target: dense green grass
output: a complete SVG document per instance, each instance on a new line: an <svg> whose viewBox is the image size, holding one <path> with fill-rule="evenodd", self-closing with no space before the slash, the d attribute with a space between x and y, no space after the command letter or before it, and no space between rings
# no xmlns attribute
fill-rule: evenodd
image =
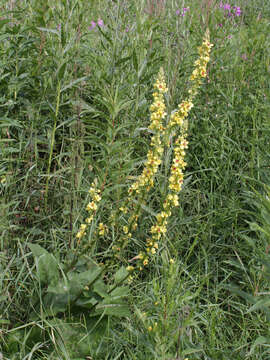
<svg viewBox="0 0 270 360"><path fill-rule="evenodd" d="M192 359L270 359L269 309L269 200L262 184L269 184L270 37L270 4L267 0L229 2L233 6L241 6L241 17L226 17L218 1L142 1L74 1L0 0L0 152L0 197L0 358L9 359ZM127 262L117 264L113 258L111 248L118 238L120 222L109 236L97 239L94 222L87 237L87 248L79 248L87 257L78 264L74 259L78 247L74 238L84 218L90 184L96 179L102 187L102 201L95 221L109 224L111 212L117 209L127 196L127 188L142 170L150 142L149 123L149 109L152 99L152 88L160 67L164 68L168 89L166 100L168 111L174 110L187 93L190 75L205 31L208 26L213 45L207 76L201 88L189 117L189 145L184 187L181 193L181 204L172 214L167 235L150 265L122 287L125 301L121 306L119 314L94 314L92 309L82 311L68 304L64 312L50 314L46 306L47 285L37 273L31 244L38 244L49 251L46 259L62 274L73 268L78 272L89 268L91 259L98 263L107 262L104 284L109 287L116 270ZM134 256L141 250L153 221L153 213L160 211L168 180L170 148L146 203L133 243L126 251L126 260ZM91 22L102 18L104 27L89 29ZM181 16L182 7L190 7L185 16Z"/></svg>

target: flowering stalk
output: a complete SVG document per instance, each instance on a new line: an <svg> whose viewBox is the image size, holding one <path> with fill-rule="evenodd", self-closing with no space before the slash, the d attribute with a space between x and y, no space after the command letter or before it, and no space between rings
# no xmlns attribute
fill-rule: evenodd
<svg viewBox="0 0 270 360"><path fill-rule="evenodd" d="M128 191L130 196L134 195L134 193L139 194L142 188L146 188L148 192L154 183L154 178L159 166L161 162L161 158L163 153L163 148L161 145L161 137L164 132L164 127L162 123L166 115L164 99L164 95L168 90L165 82L163 69L161 68L159 72L157 80L154 86L155 92L153 93L154 101L150 107L151 115L151 123L149 129L154 132L151 141L151 147L147 155L147 161L144 168L142 174L138 178L136 182L132 184Z"/></svg>
<svg viewBox="0 0 270 360"><path fill-rule="evenodd" d="M189 91L189 95L188 99L181 102L178 106L178 110L172 113L166 129L166 133L167 145L169 145L169 138L177 132L179 133L174 142L174 157L171 164L169 182L169 190L163 204L163 210L156 215L156 223L151 228L151 237L146 240L146 252L142 252L131 260L140 259L138 266L140 270L149 263L149 255L154 255L158 247L158 241L167 233L167 224L173 208L179 206L179 197L178 193L181 191L184 177L183 173L187 164L184 160L185 158L185 151L188 147L187 135L188 123L186 119L190 110L193 106L192 100L198 92L198 88L202 81L200 79L206 77L206 67L209 60L210 51L212 46L209 39L209 31L207 30L204 37L202 45L198 49L200 57L195 62L195 68L190 78L192 85Z"/></svg>
<svg viewBox="0 0 270 360"><path fill-rule="evenodd" d="M136 181L132 184L128 190L129 198L133 197L138 204L133 213L128 220L128 225L124 225L122 229L125 235L119 240L119 245L113 248L118 251L125 246L131 236L131 231L135 231L137 227L137 223L141 209L141 206L146 193L153 187L155 176L158 170L164 150L161 139L164 134L163 120L166 115L165 108L164 95L168 90L166 86L163 69L161 67L156 82L154 85L154 91L153 96L154 100L150 108L151 114L150 118L151 122L149 126L150 131L154 132L150 145L150 150L148 151L146 164L141 174ZM130 210L133 205L128 200L124 206L120 207L120 210L125 214Z"/></svg>
<svg viewBox="0 0 270 360"><path fill-rule="evenodd" d="M85 236L87 228L91 223L93 219L98 207L98 203L101 201L100 190L96 187L95 183L92 183L90 188L89 191L90 196L91 194L92 201L91 201L87 204L86 209L88 213L88 217L84 220L86 221L80 225L80 228L76 235L76 237L78 240L78 244L80 243L81 239Z"/></svg>

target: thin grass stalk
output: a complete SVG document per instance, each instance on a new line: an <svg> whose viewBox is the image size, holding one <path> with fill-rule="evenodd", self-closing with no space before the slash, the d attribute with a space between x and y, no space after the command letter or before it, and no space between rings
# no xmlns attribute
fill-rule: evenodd
<svg viewBox="0 0 270 360"><path fill-rule="evenodd" d="M57 121L58 117L60 101L60 81L58 81L57 88L57 93L56 106L54 116L54 124L52 134L51 133L50 150L48 163L47 172L47 176L45 188L45 196L44 194L45 200L45 211L47 208L48 194L49 178L51 166L53 151L55 141L55 137Z"/></svg>

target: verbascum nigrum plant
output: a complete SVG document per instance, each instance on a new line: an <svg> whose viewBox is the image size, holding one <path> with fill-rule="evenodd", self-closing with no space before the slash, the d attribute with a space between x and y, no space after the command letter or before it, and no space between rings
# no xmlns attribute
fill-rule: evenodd
<svg viewBox="0 0 270 360"><path fill-rule="evenodd" d="M86 221L80 225L80 228L76 235L76 237L79 244L81 240L84 236L85 236L87 228L90 225L94 218L94 216L98 208L98 205L101 200L101 196L100 195L101 191L97 188L96 184L93 182L89 190L89 193L91 197L92 201L91 201L87 204L86 209L88 213L88 217L84 220Z"/></svg>
<svg viewBox="0 0 270 360"><path fill-rule="evenodd" d="M179 206L179 193L182 189L186 164L185 159L186 150L188 147L187 135L188 137L188 123L187 118L189 113L193 106L193 99L197 95L199 87L207 74L207 65L210 59L210 53L212 45L210 41L209 31L207 30L204 36L202 45L198 48L199 56L194 65L195 67L190 78L190 87L188 91L188 98L182 101L178 106L177 110L173 111L166 122L167 115L164 96L168 90L166 85L164 72L162 67L158 74L157 79L154 85L153 102L150 107L150 124L148 128L152 135L150 146L144 168L136 180L128 189L128 197L119 208L118 216L119 224L124 218L125 224L121 226L122 234L112 248L115 255L116 261L125 261L131 264L126 269L131 272L136 268L140 270L149 263L150 257L156 253L159 246L159 242L167 232L168 220L172 213L173 208ZM146 235L145 250L136 255L130 260L125 259L123 251L130 242L133 233L138 227L138 221L145 203L146 195L154 185L155 180L159 167L162 163L164 151L171 143L173 147L173 158L171 162L170 173L168 181L168 191L162 206L162 210L156 215L155 224L151 227L148 237ZM89 216L81 226L76 237L80 240L85 234L87 226L92 220L97 208L97 203L101 200L100 193L94 187L91 194L93 201L88 204L86 211L89 211ZM104 235L107 228L103 223L100 223L98 229L99 235ZM114 214L114 223L117 221Z"/></svg>

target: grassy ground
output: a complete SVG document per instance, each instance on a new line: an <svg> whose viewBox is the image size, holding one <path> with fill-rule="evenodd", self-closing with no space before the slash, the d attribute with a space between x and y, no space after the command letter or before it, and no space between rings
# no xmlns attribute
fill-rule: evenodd
<svg viewBox="0 0 270 360"><path fill-rule="evenodd" d="M238 6L242 10L240 16L230 16L219 1L181 1L167 0L109 1L105 0L75 1L0 0L0 148L1 154L0 183L0 358L11 359L159 359L167 360L270 359L269 308L269 258L270 220L269 189L262 184L269 184L269 130L270 90L269 86L270 4L266 0L230 2L231 7ZM189 146L187 153L184 185L180 195L180 206L173 210L166 235L160 242L157 254L141 272L134 272L129 279L124 268L132 263L127 261L144 249L147 236L166 194L172 146L166 153L155 183L143 205L143 212L131 241L119 257L113 256L112 247L118 243L123 219L116 216L115 225L110 217L128 197L127 189L142 171L151 140L149 113L154 83L160 67L164 68L168 92L165 99L169 114L187 95L194 62L207 27L213 44L208 71L189 115ZM94 180L103 192L99 210L85 238L80 243L76 235L86 216L85 207L89 200L88 190ZM109 232L100 237L95 230L100 222L108 226Z"/></svg>

